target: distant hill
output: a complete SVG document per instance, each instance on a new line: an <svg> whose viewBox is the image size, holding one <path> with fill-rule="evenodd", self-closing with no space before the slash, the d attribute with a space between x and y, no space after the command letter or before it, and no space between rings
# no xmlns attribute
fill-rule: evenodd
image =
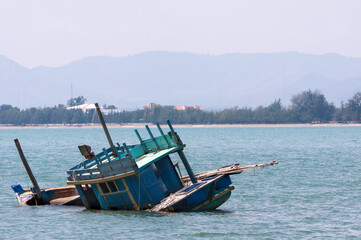
<svg viewBox="0 0 361 240"><path fill-rule="evenodd" d="M70 86L72 81L74 97L82 95L87 98L89 102L98 102L102 104L113 104L122 109L133 109L141 107L149 102L171 105L199 105L207 109L218 109L226 107L239 106L255 107L259 105L267 105L277 98L281 98L283 104L288 105L291 96L304 90L311 89L320 89L329 101L339 105L341 100L347 101L356 91L361 91L361 58L350 58L336 54L314 55L291 52L287 53L255 54L227 54L216 56L187 53L161 52L147 52L132 56L124 57L88 57L60 67L53 68L44 66L31 69L26 68L3 56L0 56L0 104L10 104L22 108L34 106L52 106L61 103L65 104L70 97Z"/></svg>

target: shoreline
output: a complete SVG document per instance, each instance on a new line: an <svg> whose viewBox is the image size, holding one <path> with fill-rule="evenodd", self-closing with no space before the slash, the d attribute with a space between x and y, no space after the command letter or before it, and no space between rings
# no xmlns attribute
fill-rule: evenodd
<svg viewBox="0 0 361 240"><path fill-rule="evenodd" d="M361 127L361 123L353 123L349 124L345 123L325 123L315 124L308 123L304 124L172 124L176 128L233 128L256 127ZM19 126L15 125L0 125L0 129L43 129L48 128L52 129L71 128L102 128L101 124L36 124L32 125L23 125ZM141 128L148 124L138 124L135 123L131 124L107 124L107 128ZM149 124L149 128L156 127L156 124ZM162 123L161 127L166 127L168 126Z"/></svg>

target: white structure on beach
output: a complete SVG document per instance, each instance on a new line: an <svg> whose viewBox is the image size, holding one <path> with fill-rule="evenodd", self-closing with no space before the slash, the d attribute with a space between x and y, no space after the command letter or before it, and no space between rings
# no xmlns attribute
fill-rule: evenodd
<svg viewBox="0 0 361 240"><path fill-rule="evenodd" d="M95 104L93 103L87 104L89 103L85 103L80 105L68 107L66 108L67 110L78 109L82 110L83 113L87 113L93 110L96 110ZM107 114L120 112L122 110L116 109L105 109L102 107L100 107L100 108L103 113L107 115Z"/></svg>

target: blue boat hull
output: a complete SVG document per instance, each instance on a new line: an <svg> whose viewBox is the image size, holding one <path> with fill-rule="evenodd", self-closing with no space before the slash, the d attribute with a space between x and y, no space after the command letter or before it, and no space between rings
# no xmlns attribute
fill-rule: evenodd
<svg viewBox="0 0 361 240"><path fill-rule="evenodd" d="M84 204L87 209L120 210L145 210L153 207L169 195L183 188L183 185L169 157L165 157L154 164L150 165L138 172L134 172L126 174L121 174L109 177L96 179L92 180L82 181L75 185Z"/></svg>
<svg viewBox="0 0 361 240"><path fill-rule="evenodd" d="M89 147L85 145L79 146L80 151L86 159L81 163L68 170L68 184L75 185L83 202L84 206L88 209L119 210L178 211L202 211L215 209L224 203L230 196L233 189L228 172L224 174L216 170L195 175L183 151L185 145L168 121L169 131L166 135L157 123L160 136L154 137L148 126L145 126L151 139L143 140L136 129L135 132L141 144L131 146L110 143L111 147L95 155L89 156ZM170 158L170 154L177 154L188 174L187 178L182 176L178 162L174 163Z"/></svg>
<svg viewBox="0 0 361 240"><path fill-rule="evenodd" d="M189 205L187 201L188 200L183 201L168 209L163 210L166 211L172 211L176 212L187 211L208 211L217 209L220 206L228 200L231 195L231 191L235 188L231 187L218 194L210 199L204 200L205 201L199 203L195 206L196 205Z"/></svg>
<svg viewBox="0 0 361 240"><path fill-rule="evenodd" d="M231 191L235 188L232 186L230 186L231 182L229 175L217 175L204 179L198 180L197 184L195 184L183 190L177 192L170 196L157 206L151 209L151 211L170 211L174 212L187 211L202 211L213 210L217 208L225 202L231 195Z"/></svg>
<svg viewBox="0 0 361 240"><path fill-rule="evenodd" d="M188 182L189 187L176 186L180 190L167 193L167 188L164 183L151 176L152 171L137 174L123 178L115 179L117 180L99 182L84 186L76 185L81 198L86 208L91 209L116 210L144 210L157 208L157 205L171 197L179 196L177 199L167 206L156 211L202 211L215 209L221 205L229 198L234 187L230 186L231 182L229 175L214 176L207 179L203 179L192 185Z"/></svg>

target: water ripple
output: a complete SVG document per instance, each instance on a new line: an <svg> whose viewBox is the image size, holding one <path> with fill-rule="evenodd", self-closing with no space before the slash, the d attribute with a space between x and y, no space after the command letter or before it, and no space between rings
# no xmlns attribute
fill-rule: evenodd
<svg viewBox="0 0 361 240"><path fill-rule="evenodd" d="M80 144L89 144L97 151L108 144L101 129L39 129L0 130L0 166L2 170L0 177L0 226L1 238L8 239L95 239L103 238L122 239L137 239L141 238L160 239L178 238L183 239L312 239L316 238L331 239L359 238L361 234L361 163L361 127L332 127L316 128L298 127L300 128L185 128L177 129L183 140L187 145L185 152L195 172L213 169L234 163L253 164L278 160L281 164L260 170L248 172L231 177L235 188L230 199L216 211L196 213L155 213L128 211L101 211L85 210L80 207L62 207L52 206L30 207L18 206L10 185L16 182L28 187L30 182L15 149L13 138L19 138L29 162L41 187L60 186L66 185L65 171L81 159L76 146ZM115 142L137 143L132 129L109 129Z"/></svg>

